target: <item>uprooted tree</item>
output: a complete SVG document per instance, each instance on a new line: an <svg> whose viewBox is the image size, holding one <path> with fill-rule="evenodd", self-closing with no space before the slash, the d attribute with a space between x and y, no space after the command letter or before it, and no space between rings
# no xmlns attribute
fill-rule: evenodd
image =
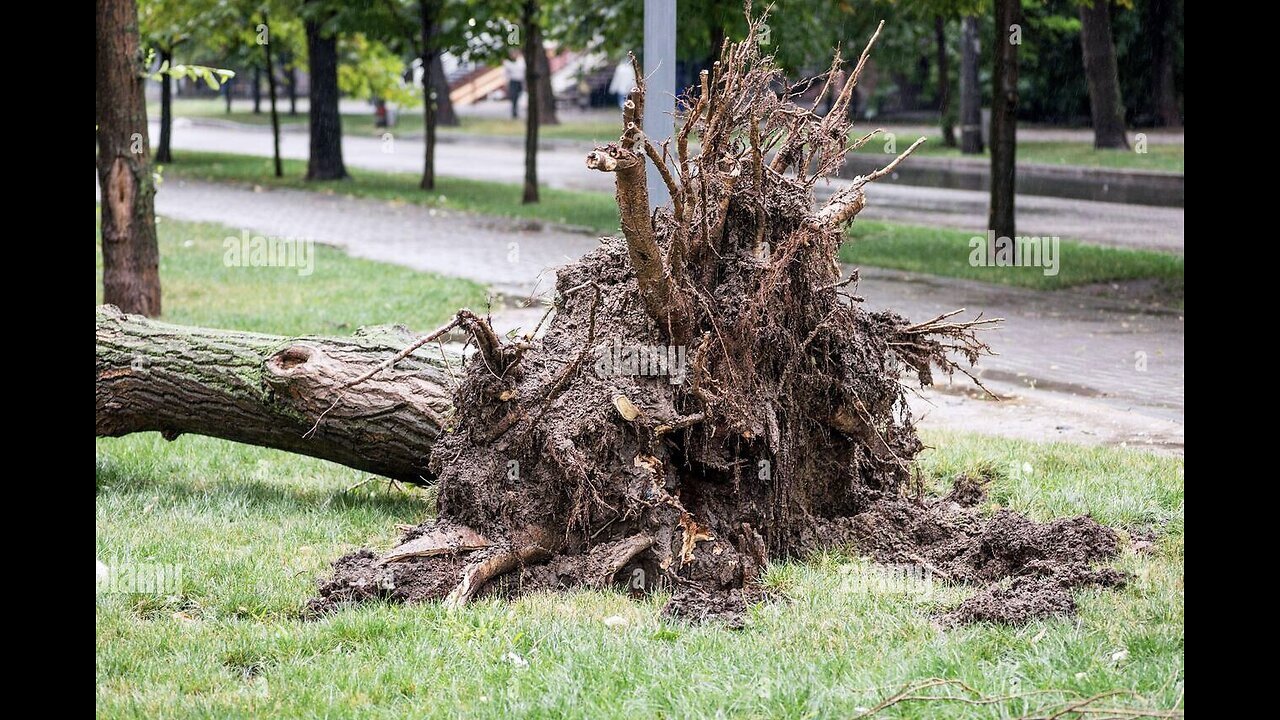
<svg viewBox="0 0 1280 720"><path fill-rule="evenodd" d="M485 319L465 310L435 332L410 342L402 331L378 329L352 339L292 338L184 329L99 310L98 434L115 435L144 430L203 433L306 453L407 480L438 484L438 516L407 531L401 544L383 555L364 549L341 558L310 608L319 612L366 598L463 603L481 594L629 583L672 591L668 612L683 616L739 615L754 595L758 575L769 560L850 543L881 560L918 563L946 580L984 582L1014 575L1016 583L984 591L962 618L1018 619L1017 607L1069 611L1071 586L1117 581L1113 571L1090 569L1091 562L1116 552L1116 535L1085 517L1038 525L1008 512L986 519L958 517L977 484L945 501L908 497L919 442L901 376L929 385L934 371L963 372L989 349L974 333L993 320L953 321L954 313L914 324L890 312L866 312L837 260L844 229L865 206L865 186L890 172L918 143L882 170L853 180L815 211L813 187L838 169L850 147L849 102L874 36L823 118L794 103L770 57L761 56L755 19L743 43L727 44L687 99L689 109L673 140L656 146L641 127L645 90L642 73L624 106L621 138L588 154L587 168L614 174L622 233L559 272L554 302L537 330L513 341L498 338ZM660 172L673 202L651 212L645 173ZM450 332L463 334L472 350L463 356L435 345ZM646 358L643 375L631 372L622 356ZM1028 593L1049 598L1026 604Z"/></svg>

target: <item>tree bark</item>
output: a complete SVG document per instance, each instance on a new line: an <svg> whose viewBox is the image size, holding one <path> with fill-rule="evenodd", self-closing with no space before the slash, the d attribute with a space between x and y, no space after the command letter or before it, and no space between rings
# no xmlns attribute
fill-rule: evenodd
<svg viewBox="0 0 1280 720"><path fill-rule="evenodd" d="M539 119L540 125L555 125L559 124L556 108L556 101L551 82L551 72L549 58L544 46L535 55L539 65L539 83L535 92L531 97L536 97L539 107Z"/></svg>
<svg viewBox="0 0 1280 720"><path fill-rule="evenodd" d="M1022 23L1019 0L995 0L995 30L991 132L991 186L988 227L995 232L995 236L1013 238L1015 231L1016 117L1018 102L1018 46L1011 42L1009 26Z"/></svg>
<svg viewBox="0 0 1280 720"><path fill-rule="evenodd" d="M1090 101L1092 122L1095 135L1094 147L1101 149L1124 149L1129 147L1125 134L1124 111L1118 76L1118 69L1111 29L1109 0L1085 0L1078 9L1082 24L1081 41L1084 67Z"/></svg>
<svg viewBox="0 0 1280 720"><path fill-rule="evenodd" d="M268 33L268 42L262 46L265 59L269 98L270 117L273 136L273 147L274 175L278 178L283 177L282 161L280 147L280 126L277 108L277 84L274 67L274 62L270 46L270 37ZM270 34L268 13L263 12L263 24L267 26Z"/></svg>
<svg viewBox="0 0 1280 720"><path fill-rule="evenodd" d="M440 52L436 52L429 69L432 85L436 94L436 124L453 127L459 125L459 119L451 103L449 83L444 71Z"/></svg>
<svg viewBox="0 0 1280 720"><path fill-rule="evenodd" d="M936 15L934 19L936 49L938 72L938 100L943 143L947 147L955 147L957 143L954 126L954 119L951 109L951 84L949 58L946 39L946 24L944 18L940 15Z"/></svg>
<svg viewBox="0 0 1280 720"><path fill-rule="evenodd" d="M154 181L149 159L148 129L136 4L133 0L98 0L96 6L96 75L97 173L101 196L101 224L104 300L130 312L157 317L161 312L161 294L154 209Z"/></svg>
<svg viewBox="0 0 1280 720"><path fill-rule="evenodd" d="M1147 17L1148 39L1151 44L1152 70L1152 87L1153 115L1159 124L1166 127L1181 127L1182 119L1179 111L1175 83L1175 24L1176 0L1149 0L1147 7Z"/></svg>
<svg viewBox="0 0 1280 720"><path fill-rule="evenodd" d="M435 169L434 162L437 125L439 117L438 99L440 95L437 91L433 69L439 61L439 51L436 45L436 39L439 28L439 16L441 3L437 0L420 0L420 33L424 111L424 168L419 189L432 190L435 186ZM448 103L448 91L443 92L444 101Z"/></svg>
<svg viewBox="0 0 1280 720"><path fill-rule="evenodd" d="M235 78L230 78L223 86L223 92L225 103L224 113L229 115L232 111L232 88L235 81Z"/></svg>
<svg viewBox="0 0 1280 720"><path fill-rule="evenodd" d="M283 64L287 66L286 80L289 103L289 116L297 116L297 99L298 95L297 90L298 80L296 63L295 59L290 56Z"/></svg>
<svg viewBox="0 0 1280 720"><path fill-rule="evenodd" d="M116 437L142 431L158 431L171 440L182 434L198 434L308 455L418 485L434 480L427 468L432 443L441 435L443 419L452 409L451 373L438 348L428 346L357 386L345 389L341 386L373 370L412 343L414 336L402 326L363 328L351 338L296 337L185 327L125 314L113 306L99 306L96 324L96 434L100 437ZM450 351L447 361L460 368L460 358Z"/></svg>
<svg viewBox="0 0 1280 720"><path fill-rule="evenodd" d="M172 112L172 78L167 72L161 75L161 109L159 142L155 157L155 163L172 163L171 146ZM163 47L159 52L159 56L162 66L172 63L172 51Z"/></svg>
<svg viewBox="0 0 1280 720"><path fill-rule="evenodd" d="M960 84L961 90L961 152L965 154L981 154L984 150L981 122L981 92L979 84L979 61L980 43L977 17L968 16L962 19L962 47Z"/></svg>
<svg viewBox="0 0 1280 720"><path fill-rule="evenodd" d="M342 154L342 138L337 69L337 36L323 34L324 18L310 17L305 21L310 67L310 106L309 110L310 130L310 141L307 180L335 180L348 178Z"/></svg>
<svg viewBox="0 0 1280 720"><path fill-rule="evenodd" d="M262 73L260 68L255 66L253 69L252 82L252 114L261 114L261 77Z"/></svg>
<svg viewBox="0 0 1280 720"><path fill-rule="evenodd" d="M525 173L522 202L526 204L539 202L537 174L537 153L540 104L536 99L538 84L541 73L537 57L544 54L538 17L539 13L539 0L523 0L522 7L523 47L522 51L525 59L525 86L530 93L526 116Z"/></svg>

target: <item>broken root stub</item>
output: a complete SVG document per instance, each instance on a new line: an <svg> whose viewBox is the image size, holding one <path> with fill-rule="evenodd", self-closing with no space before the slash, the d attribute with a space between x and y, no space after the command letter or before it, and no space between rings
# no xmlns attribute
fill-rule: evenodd
<svg viewBox="0 0 1280 720"><path fill-rule="evenodd" d="M890 312L867 312L844 289L838 255L845 228L867 202L862 188L881 174L856 180L815 211L813 186L841 166L850 134L847 109L865 52L829 114L820 118L773 91L783 80L769 57L761 57L755 18L743 43L726 45L713 71L692 92L674 145L654 146L638 125L644 93L641 73L620 139L588 155L588 169L614 174L623 233L558 272L555 315L530 348L490 347L497 339L478 318L467 327L483 348L466 367L456 393L451 429L431 447L430 469L438 477L438 518L410 532L411 538L465 535L485 542L424 541L430 552L393 552L382 562L368 550L342 557L311 607L317 612L366 598L463 601L486 594L615 585L635 591L671 590L670 615L741 621L744 609L759 597L758 578L768 561L850 543L861 552L878 554L880 540L865 528L908 522L903 502L921 448L900 378L909 374L925 385L934 370L963 371L989 349L974 333L992 320L952 321L953 313L916 325ZM659 162L674 202L650 213L645 177ZM972 581L985 583L1014 570L973 570ZM968 580L945 556L931 559ZM688 154L690 136L699 138L700 153ZM1018 546L1029 557L1044 551Z"/></svg>

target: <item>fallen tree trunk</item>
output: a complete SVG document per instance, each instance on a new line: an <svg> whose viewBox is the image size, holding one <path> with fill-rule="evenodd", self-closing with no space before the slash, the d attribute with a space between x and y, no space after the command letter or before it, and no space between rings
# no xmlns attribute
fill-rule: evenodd
<svg viewBox="0 0 1280 720"><path fill-rule="evenodd" d="M435 479L427 469L431 448L452 408L452 367L461 367L459 353L428 346L361 383L358 392L344 386L377 369L416 339L403 325L363 328L351 337L283 336L179 326L124 313L109 305L98 307L96 323L96 436L115 437L142 431L158 431L171 440L184 433L209 436L308 455L407 482L426 484Z"/></svg>

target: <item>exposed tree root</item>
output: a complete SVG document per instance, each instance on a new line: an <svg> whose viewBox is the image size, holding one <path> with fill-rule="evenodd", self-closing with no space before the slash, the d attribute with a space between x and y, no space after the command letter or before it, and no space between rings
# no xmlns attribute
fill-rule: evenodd
<svg viewBox="0 0 1280 720"><path fill-rule="evenodd" d="M431 470L439 477L438 518L412 531L431 538L435 527L466 527L493 543L464 557L458 544L429 539L428 552L377 565L371 552L344 557L312 606L317 611L368 597L467 601L480 593L605 586L671 591L668 614L741 623L743 610L758 597L757 578L767 561L850 544L890 562L923 562L959 582L985 583L1034 574L1056 590L1108 579L1089 576L1090 565L1115 553L1114 533L1088 520L1064 529L1004 517L983 536L977 517L962 519L937 503L905 500L921 447L900 379L907 374L928 385L934 369L963 372L990 349L975 335L995 320L954 320L955 312L916 325L890 312L867 313L847 292L837 256L846 225L864 208L867 189L919 146L919 141L885 168L858 179L815 212L814 185L838 169L849 147L853 81L845 85L824 118L792 103L779 72L757 43L762 18L749 18L748 37L724 47L719 60L692 91L674 148L651 144L641 128L645 90L641 73L624 109L622 135L586 156L587 168L614 174L622 233L558 273L555 312L541 337L518 343L501 343L479 318L458 316L481 350L463 372L451 427L431 452ZM955 547L916 542L882 545L865 527L876 522L899 534L904 527L932 526ZM968 550L980 542L1023 542L1028 536L1047 540L992 565ZM672 192L672 205L650 211L645 179L651 163ZM1088 553L1062 555L1059 543L1089 538ZM854 82L867 62L870 42L851 74Z"/></svg>

